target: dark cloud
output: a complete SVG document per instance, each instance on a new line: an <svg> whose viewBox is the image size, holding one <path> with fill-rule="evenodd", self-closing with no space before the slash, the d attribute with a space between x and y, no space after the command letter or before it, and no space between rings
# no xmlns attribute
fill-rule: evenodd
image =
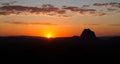
<svg viewBox="0 0 120 64"><path fill-rule="evenodd" d="M56 24L50 23L46 23L34 22L26 22L14 21L4 21L3 23L13 24L20 25L58 25Z"/></svg>
<svg viewBox="0 0 120 64"><path fill-rule="evenodd" d="M116 11L118 9L111 8L107 8L108 11Z"/></svg>
<svg viewBox="0 0 120 64"><path fill-rule="evenodd" d="M110 2L112 3L95 3L92 5L97 6L108 6L120 8L120 3L114 2Z"/></svg>
<svg viewBox="0 0 120 64"><path fill-rule="evenodd" d="M72 7L63 6L63 9L73 11L79 11L79 8L78 7L74 7L70 6Z"/></svg>
<svg viewBox="0 0 120 64"><path fill-rule="evenodd" d="M9 13L5 12L0 12L0 15L9 15Z"/></svg>
<svg viewBox="0 0 120 64"><path fill-rule="evenodd" d="M95 9L80 9L79 12L80 14L85 15L86 14L94 16L96 14L97 14Z"/></svg>
<svg viewBox="0 0 120 64"><path fill-rule="evenodd" d="M116 2L111 2L109 3L94 3L93 6L100 7L104 6L105 7L104 10L101 8L102 11L98 10L99 12L96 14L99 16L104 16L108 15L113 12L115 12L120 13L117 11L120 11L119 7L120 9L120 3ZM107 11L106 12L106 10L107 10Z"/></svg>
<svg viewBox="0 0 120 64"><path fill-rule="evenodd" d="M93 9L79 9L80 12L95 12L97 10Z"/></svg>
<svg viewBox="0 0 120 64"><path fill-rule="evenodd" d="M12 14L19 14L23 12L34 13L38 14L43 13L49 13L53 12L55 16L56 13L57 14L61 14L59 15L63 14L67 14L66 13L68 10L74 12L78 12L82 14L85 13L93 14L94 13L95 15L96 10L94 9L83 8L75 7L67 7L65 6L61 9L57 7L53 7L55 6L48 4L50 5L42 5L42 7L41 8L35 7L19 6L4 6L0 7L0 10L4 10L1 12L0 11L0 15L5 15L9 14L7 15ZM100 16L104 15L105 14L100 14ZM51 17L51 14L47 14L50 15ZM53 15L53 14L52 13L52 15Z"/></svg>
<svg viewBox="0 0 120 64"><path fill-rule="evenodd" d="M110 4L108 3L95 3L92 5L97 6L108 6Z"/></svg>
<svg viewBox="0 0 120 64"><path fill-rule="evenodd" d="M18 14L23 12L36 13L48 13L53 12L59 14L64 14L66 11L58 8L51 5L47 6L49 5L44 5L42 8L34 7L20 6L4 6L0 7L0 10L4 10L4 13L8 13L8 12L12 14Z"/></svg>
<svg viewBox="0 0 120 64"><path fill-rule="evenodd" d="M120 3L114 2L113 3L109 3L109 5L113 6L111 7L116 7L120 8Z"/></svg>
<svg viewBox="0 0 120 64"><path fill-rule="evenodd" d="M71 7L73 6L70 7L64 6L63 9L72 11L77 12L84 11L82 12L93 11L97 11L94 9L89 9L76 7Z"/></svg>
<svg viewBox="0 0 120 64"><path fill-rule="evenodd" d="M36 7L24 6L18 5L20 6L16 5L10 5L11 2L12 4L18 2L16 1L12 1L9 3L1 3L4 5L0 7L0 15L7 15L14 14L18 15L24 12L30 13L41 14L41 13L44 14L52 16L61 16L59 15L64 16L64 15L67 16L67 12L70 11L74 13L75 12L79 13L83 15L90 14L88 15L99 16L103 16L108 15L108 10L109 12L109 13L114 11L118 12L116 11L119 11L120 5L120 3L115 2L107 3L96 3L92 5L99 7L100 6L110 6L105 8L107 9L105 9L104 10L100 8L98 9L99 8L94 8L89 5L82 5L82 7L72 6L67 6L57 7L51 4L44 4L40 7ZM102 10L104 11L99 11ZM107 13L106 11L107 10Z"/></svg>
<svg viewBox="0 0 120 64"><path fill-rule="evenodd" d="M77 12L81 14L87 14L85 13L94 14L91 12L94 12L95 14L96 9L85 8L81 7L83 8L76 7L70 6L72 7L63 6L64 11L65 10L68 10L73 12ZM85 5L83 6L88 7L90 5Z"/></svg>
<svg viewBox="0 0 120 64"><path fill-rule="evenodd" d="M79 11L81 13L79 14L84 14L89 13L90 15L97 16L106 16L113 12L117 12L120 13L117 11L120 11L120 3L116 2L112 2L108 3L94 3L93 6L100 7L100 6L104 6L106 8L101 9L103 8L98 8L100 9L96 8L92 9L93 8L89 5L83 5L82 8L74 7L69 8L71 7L67 8L72 11ZM107 11L106 12L106 10L107 10ZM108 13L108 11L109 11L109 12Z"/></svg>
<svg viewBox="0 0 120 64"><path fill-rule="evenodd" d="M108 3L111 5L115 5L119 3L116 2L115 2Z"/></svg>
<svg viewBox="0 0 120 64"><path fill-rule="evenodd" d="M67 12L64 10L60 10L56 11L58 14L65 14Z"/></svg>

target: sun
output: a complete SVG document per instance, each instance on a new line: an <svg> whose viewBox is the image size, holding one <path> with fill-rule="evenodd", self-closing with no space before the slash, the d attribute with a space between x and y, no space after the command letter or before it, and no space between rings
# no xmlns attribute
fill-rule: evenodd
<svg viewBox="0 0 120 64"><path fill-rule="evenodd" d="M45 37L50 38L51 38L51 35L48 35Z"/></svg>
<svg viewBox="0 0 120 64"><path fill-rule="evenodd" d="M53 37L51 34L46 34L46 36L45 37L49 39Z"/></svg>

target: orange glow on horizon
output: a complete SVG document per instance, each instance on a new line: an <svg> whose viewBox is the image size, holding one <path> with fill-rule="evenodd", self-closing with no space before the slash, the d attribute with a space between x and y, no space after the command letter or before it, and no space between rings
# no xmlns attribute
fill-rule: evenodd
<svg viewBox="0 0 120 64"><path fill-rule="evenodd" d="M44 36L49 39L54 37L53 36L51 33L50 33L48 33Z"/></svg>
<svg viewBox="0 0 120 64"><path fill-rule="evenodd" d="M39 25L41 26L37 25L24 25L20 26L22 25L17 25L7 24L1 23L0 26L1 30L0 32L0 36L19 36L23 35L28 36L36 36L48 38L52 38L63 37L71 37L75 35L80 36L82 32L86 26L83 24L83 25L81 24L80 26L74 25L76 26L69 25L71 26L67 25L63 25L62 26L60 25L54 26L50 26L42 25L44 26ZM119 35L120 31L120 30L118 30L120 27L112 26L107 27L109 26L107 25L102 25L94 26L88 25L87 27L88 27L93 31L94 31L97 36L112 36ZM3 27L6 26L8 27ZM106 30L109 29L111 30Z"/></svg>
<svg viewBox="0 0 120 64"><path fill-rule="evenodd" d="M50 38L52 37L49 35L45 37Z"/></svg>

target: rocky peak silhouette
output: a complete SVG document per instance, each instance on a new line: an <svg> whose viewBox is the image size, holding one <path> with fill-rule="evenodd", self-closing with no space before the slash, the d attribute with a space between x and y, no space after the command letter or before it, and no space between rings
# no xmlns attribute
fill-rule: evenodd
<svg viewBox="0 0 120 64"><path fill-rule="evenodd" d="M81 35L81 39L86 40L92 40L96 39L96 37L95 33L88 28L89 29L84 29Z"/></svg>

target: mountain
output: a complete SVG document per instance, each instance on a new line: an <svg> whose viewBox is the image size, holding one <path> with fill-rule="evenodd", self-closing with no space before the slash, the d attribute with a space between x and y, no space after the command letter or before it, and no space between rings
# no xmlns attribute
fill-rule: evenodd
<svg viewBox="0 0 120 64"><path fill-rule="evenodd" d="M97 38L94 32L88 28L89 29L84 29L81 35L81 39L86 40L93 40Z"/></svg>

